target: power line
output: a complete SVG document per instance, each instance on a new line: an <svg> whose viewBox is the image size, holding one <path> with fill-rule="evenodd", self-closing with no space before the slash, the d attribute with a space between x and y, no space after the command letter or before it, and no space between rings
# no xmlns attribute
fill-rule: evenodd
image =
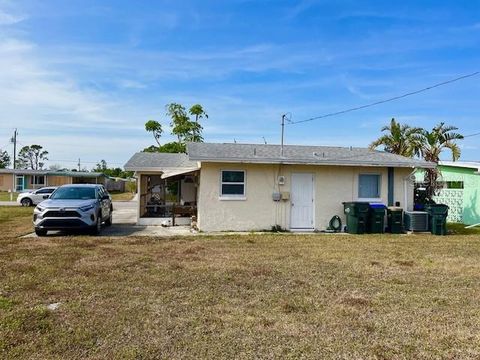
<svg viewBox="0 0 480 360"><path fill-rule="evenodd" d="M426 87L422 89L414 91L401 95L360 106L351 108L344 110L332 113L330 113L298 121L291 121L287 124L295 124L308 122L324 118L338 115L362 109L393 101L424 92L429 90L461 80L478 75L480 71L478 71L473 73L465 75Z"/></svg>
<svg viewBox="0 0 480 360"><path fill-rule="evenodd" d="M477 136L480 135L480 132L476 133L470 134L469 135L465 135L464 138Z"/></svg>
<svg viewBox="0 0 480 360"><path fill-rule="evenodd" d="M49 159L49 162L61 162L74 163L78 165L79 160L78 159L76 160L70 159L72 160L58 159ZM81 163L84 164L97 164L101 161L89 161L81 160ZM107 161L107 164L120 165L124 166L123 165L123 163L115 162L111 162Z"/></svg>

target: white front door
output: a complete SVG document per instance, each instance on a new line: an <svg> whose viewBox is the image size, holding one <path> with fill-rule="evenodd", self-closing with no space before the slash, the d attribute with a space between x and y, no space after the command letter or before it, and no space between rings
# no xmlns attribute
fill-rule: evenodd
<svg viewBox="0 0 480 360"><path fill-rule="evenodd" d="M310 173L293 173L291 177L291 221L290 228L294 230L296 229L303 230L301 229L310 230L314 229L314 175Z"/></svg>

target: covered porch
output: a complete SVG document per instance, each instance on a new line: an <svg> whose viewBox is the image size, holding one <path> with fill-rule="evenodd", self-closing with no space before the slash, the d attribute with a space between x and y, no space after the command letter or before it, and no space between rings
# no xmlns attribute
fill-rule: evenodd
<svg viewBox="0 0 480 360"><path fill-rule="evenodd" d="M184 225L193 226L197 212L197 194L200 172L200 164L195 161L190 161L186 153L158 153L140 152L133 155L131 159L125 164L125 170L134 171L137 179L138 204L137 215L137 225L154 225L169 226Z"/></svg>
<svg viewBox="0 0 480 360"><path fill-rule="evenodd" d="M138 204L138 225L158 225L167 226L186 225L190 226L197 215L197 191L199 180L199 173L198 169L182 169L184 170L151 172L145 173L137 173L139 199Z"/></svg>

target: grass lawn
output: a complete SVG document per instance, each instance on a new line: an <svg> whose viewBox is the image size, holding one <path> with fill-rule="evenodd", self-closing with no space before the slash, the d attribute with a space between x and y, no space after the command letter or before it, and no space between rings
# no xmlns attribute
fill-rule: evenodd
<svg viewBox="0 0 480 360"><path fill-rule="evenodd" d="M0 201L10 201L10 193L5 191L0 191ZM16 201L16 199L18 195L18 193L14 193L13 196L13 201Z"/></svg>
<svg viewBox="0 0 480 360"><path fill-rule="evenodd" d="M113 192L109 192L111 196L113 201L127 201L132 200L135 194L131 192L119 192L111 191Z"/></svg>
<svg viewBox="0 0 480 360"><path fill-rule="evenodd" d="M476 236L361 236L272 234L171 239L153 238L54 237L35 239L0 236L0 358L126 358L316 358L347 359L370 358L388 359L401 358L480 358L480 238ZM57 310L48 310L47 305L60 302Z"/></svg>
<svg viewBox="0 0 480 360"><path fill-rule="evenodd" d="M34 207L6 206L0 206L0 238L6 238L24 235L33 232L32 216Z"/></svg>

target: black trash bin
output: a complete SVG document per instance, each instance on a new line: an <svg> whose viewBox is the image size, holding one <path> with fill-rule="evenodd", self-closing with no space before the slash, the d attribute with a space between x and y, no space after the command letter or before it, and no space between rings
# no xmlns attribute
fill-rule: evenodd
<svg viewBox="0 0 480 360"><path fill-rule="evenodd" d="M437 235L447 235L447 227L446 225L449 207L444 204L429 204L425 206L425 208L429 215L429 227L432 234Z"/></svg>
<svg viewBox="0 0 480 360"><path fill-rule="evenodd" d="M367 226L367 233L385 233L385 213L386 205L379 203L369 203L369 214Z"/></svg>
<svg viewBox="0 0 480 360"><path fill-rule="evenodd" d="M370 204L367 202L344 202L344 212L346 215L346 220L347 232L351 234L364 234L367 229L367 225L369 209Z"/></svg>
<svg viewBox="0 0 480 360"><path fill-rule="evenodd" d="M403 209L398 207L388 207L387 210L387 223L388 231L393 234L400 234L404 232L403 225Z"/></svg>

